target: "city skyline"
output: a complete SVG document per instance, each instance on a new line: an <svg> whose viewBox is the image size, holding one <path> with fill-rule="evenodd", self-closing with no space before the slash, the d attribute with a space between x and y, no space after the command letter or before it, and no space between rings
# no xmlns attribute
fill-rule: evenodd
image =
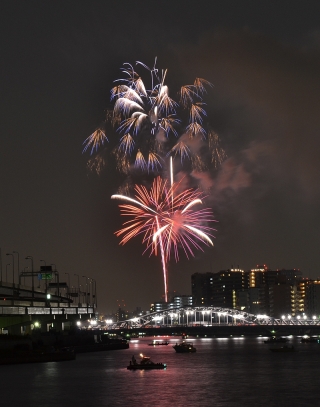
<svg viewBox="0 0 320 407"><path fill-rule="evenodd" d="M108 5L94 0L88 4L27 2L17 1L2 4L1 23L1 48L3 57L1 126L2 142L0 166L2 196L1 200L0 237L3 274L12 259L7 253L19 252L20 270L32 265L24 258L32 256L35 270L44 264L55 264L60 273L85 275L97 281L100 309L104 312L116 310L118 301L125 300L129 308L145 307L163 294L161 265L158 258L144 256L140 239L121 247L115 233L122 225L117 203L110 199L124 179L112 163L107 161L106 172L99 176L88 172L82 143L105 119L105 112L110 106L110 91L123 63L141 61L151 66L157 56L158 66L168 70L168 83L173 96L180 84L190 83L199 75L214 85L207 95L207 115L211 125L220 138L227 157L219 171L210 179L194 173L194 179L210 192L206 203L212 210L216 220L214 246L196 254L195 258L168 262L169 287L184 294L190 292L190 277L192 273L223 269L233 266L248 269L265 262L270 268L299 268L305 277L316 278L320 275L317 258L320 241L318 226L320 221L319 140L318 92L319 88L319 3L315 1L299 1L256 4L250 1L217 2L209 7L205 2L196 14L193 2L186 1L183 11L178 3L164 2L162 6L167 15L158 30L153 7L138 1L134 10L124 11L121 4ZM17 271L18 257L14 254L14 264ZM138 21L144 28L140 30L134 27Z"/></svg>

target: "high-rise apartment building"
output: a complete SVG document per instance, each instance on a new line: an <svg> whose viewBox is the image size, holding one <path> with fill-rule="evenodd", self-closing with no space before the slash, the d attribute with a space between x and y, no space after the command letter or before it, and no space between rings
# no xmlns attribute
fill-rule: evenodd
<svg viewBox="0 0 320 407"><path fill-rule="evenodd" d="M192 290L192 295L194 299L194 306L212 306L230 308L236 308L236 295L237 291L244 289L244 271L239 269L230 269L226 270L223 270L217 273L196 273L191 276Z"/></svg>
<svg viewBox="0 0 320 407"><path fill-rule="evenodd" d="M302 291L303 285L299 285L302 279L301 271L297 269L285 270L286 269L270 270L266 265L262 265L247 271L236 269L223 270L216 273L196 273L191 276L192 292L195 306L213 306L229 308L234 308L256 314L264 314L278 318L285 314L296 315L304 307Z"/></svg>

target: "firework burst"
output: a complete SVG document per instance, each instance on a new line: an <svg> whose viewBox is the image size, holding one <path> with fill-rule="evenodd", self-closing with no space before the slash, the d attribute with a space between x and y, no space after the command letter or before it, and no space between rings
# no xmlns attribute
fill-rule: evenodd
<svg viewBox="0 0 320 407"><path fill-rule="evenodd" d="M111 199L119 199L127 203L119 205L121 215L130 218L123 224L124 228L114 233L122 237L120 244L125 244L134 237L142 235L142 241L146 246L145 252L149 250L151 255L160 253L162 261L165 293L165 300L167 303L167 263L173 253L175 261L179 261L179 249L183 250L187 258L194 255L194 249L203 250L203 246L213 246L212 237L213 228L209 224L214 221L212 212L210 208L199 208L204 198L203 193L199 190L189 189L179 192L179 183L170 185L168 181L159 176L153 180L152 187L148 190L145 186L135 185L135 198L123 195L113 195Z"/></svg>
<svg viewBox="0 0 320 407"><path fill-rule="evenodd" d="M218 136L205 125L206 117L204 98L208 88L212 87L211 83L201 78L196 78L193 84L182 86L178 94L178 102L169 96L169 89L165 82L167 75L167 70L159 71L156 67L156 59L154 66L150 68L141 62L137 62L138 66L142 67L150 73L149 88L131 64L125 62L122 72L125 78L116 80L111 92L111 100L113 104L113 110L107 112L107 121L113 126L113 141L117 145L114 151L117 161L117 166L120 171L127 173L134 169L155 173L160 172L166 156L180 157L181 163L188 158L192 164L202 159L209 163L203 163L202 168L212 164L215 169L226 156L220 145ZM104 148L108 139L103 129L98 129L84 141L84 151L90 150L91 155L98 153L99 149ZM196 139L199 146L206 145L206 155L201 156L198 151L194 149ZM91 158L88 167L93 169L96 162L101 163Z"/></svg>

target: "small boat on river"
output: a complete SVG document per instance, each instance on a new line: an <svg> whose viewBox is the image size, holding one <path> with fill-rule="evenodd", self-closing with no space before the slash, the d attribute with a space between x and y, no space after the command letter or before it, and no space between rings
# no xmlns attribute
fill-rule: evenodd
<svg viewBox="0 0 320 407"><path fill-rule="evenodd" d="M164 363L155 363L151 361L150 357L145 356L142 354L140 354L141 360L138 364L134 356L132 358L129 363L129 366L127 366L128 371L129 370L142 370L161 369L166 369L167 365Z"/></svg>
<svg viewBox="0 0 320 407"><path fill-rule="evenodd" d="M283 337L277 337L273 336L271 337L267 340L264 341L265 344L280 343L285 343L287 342L287 338Z"/></svg>
<svg viewBox="0 0 320 407"><path fill-rule="evenodd" d="M165 346L169 344L169 342L167 341L161 341L163 342L157 341L152 341L154 342L147 344L150 346L161 346L161 345Z"/></svg>
<svg viewBox="0 0 320 407"><path fill-rule="evenodd" d="M305 336L301 338L301 343L320 343L319 338L317 337L307 337Z"/></svg>
<svg viewBox="0 0 320 407"><path fill-rule="evenodd" d="M288 347L290 346L285 345L285 346L278 348L270 348L269 350L273 352L285 352L283 353L290 352L294 352L297 350L292 346Z"/></svg>
<svg viewBox="0 0 320 407"><path fill-rule="evenodd" d="M183 341L184 342L179 343L175 343L177 344L173 346L173 347L177 353L192 353L196 352L196 348L194 347L192 343Z"/></svg>

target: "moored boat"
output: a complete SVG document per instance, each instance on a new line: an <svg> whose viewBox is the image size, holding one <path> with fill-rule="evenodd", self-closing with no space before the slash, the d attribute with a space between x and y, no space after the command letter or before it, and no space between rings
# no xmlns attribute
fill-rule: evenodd
<svg viewBox="0 0 320 407"><path fill-rule="evenodd" d="M283 337L278 337L272 336L274 337L270 337L268 340L264 341L265 344L276 343L285 343L287 342L287 338Z"/></svg>
<svg viewBox="0 0 320 407"><path fill-rule="evenodd" d="M320 343L320 341L318 337L302 337L301 339L301 343Z"/></svg>
<svg viewBox="0 0 320 407"><path fill-rule="evenodd" d="M196 352L196 348L194 347L192 343L183 341L184 342L179 343L175 343L177 344L173 346L173 347L177 353L192 353Z"/></svg>
<svg viewBox="0 0 320 407"><path fill-rule="evenodd" d="M169 344L169 342L165 341L159 342L161 341L152 341L154 342L147 344L150 346L158 346L162 345L165 346Z"/></svg>
<svg viewBox="0 0 320 407"><path fill-rule="evenodd" d="M270 348L270 351L275 352L294 352L297 350L292 346L288 347L290 346L285 345L285 346L278 348Z"/></svg>
<svg viewBox="0 0 320 407"><path fill-rule="evenodd" d="M150 357L145 356L142 354L140 354L141 358L140 364L139 362L138 364L134 356L132 358L129 363L127 367L128 370L142 370L161 369L166 369L167 365L164 363L155 363L151 361Z"/></svg>

